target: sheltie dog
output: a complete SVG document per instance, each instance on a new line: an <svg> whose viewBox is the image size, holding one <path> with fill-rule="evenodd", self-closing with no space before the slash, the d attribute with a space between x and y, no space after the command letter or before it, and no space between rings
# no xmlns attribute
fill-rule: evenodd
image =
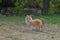
<svg viewBox="0 0 60 40"><path fill-rule="evenodd" d="M31 19L33 18L29 15L26 15L25 20L26 24L29 26L29 30L32 30L32 28L35 24L38 28L39 26L39 31L42 31L42 20L38 19Z"/></svg>

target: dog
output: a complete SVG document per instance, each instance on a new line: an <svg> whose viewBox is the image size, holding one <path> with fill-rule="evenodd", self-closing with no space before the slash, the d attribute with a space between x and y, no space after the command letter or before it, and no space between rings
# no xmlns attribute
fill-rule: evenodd
<svg viewBox="0 0 60 40"><path fill-rule="evenodd" d="M34 29L32 28L34 25L38 25L36 26L39 27L39 31L42 31L42 27L43 23L42 25L42 20L38 19L31 19L33 18L29 15L26 15L25 20L26 24L29 26L29 30L30 30Z"/></svg>

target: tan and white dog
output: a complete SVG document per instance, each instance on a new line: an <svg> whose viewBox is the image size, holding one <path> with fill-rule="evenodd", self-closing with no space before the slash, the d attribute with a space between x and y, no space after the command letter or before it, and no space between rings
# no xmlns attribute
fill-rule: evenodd
<svg viewBox="0 0 60 40"><path fill-rule="evenodd" d="M42 21L39 19L31 19L33 18L29 15L26 15L25 20L26 24L29 26L29 30L32 30L32 28L35 24L36 25L39 27L39 31L42 31Z"/></svg>

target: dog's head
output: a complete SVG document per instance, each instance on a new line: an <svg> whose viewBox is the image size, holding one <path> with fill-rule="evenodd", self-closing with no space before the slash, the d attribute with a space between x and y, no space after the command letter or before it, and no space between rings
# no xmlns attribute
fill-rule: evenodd
<svg viewBox="0 0 60 40"><path fill-rule="evenodd" d="M32 20L32 17L30 15L26 15L25 20L30 21Z"/></svg>

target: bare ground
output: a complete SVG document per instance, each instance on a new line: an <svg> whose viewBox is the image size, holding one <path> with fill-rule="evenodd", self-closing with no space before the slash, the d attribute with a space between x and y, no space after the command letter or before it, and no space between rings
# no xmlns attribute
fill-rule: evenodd
<svg viewBox="0 0 60 40"><path fill-rule="evenodd" d="M60 24L44 24L43 28L43 32L35 31L37 30L29 31L27 26L25 25L17 25L13 22L1 22L0 25L0 40L60 40Z"/></svg>

